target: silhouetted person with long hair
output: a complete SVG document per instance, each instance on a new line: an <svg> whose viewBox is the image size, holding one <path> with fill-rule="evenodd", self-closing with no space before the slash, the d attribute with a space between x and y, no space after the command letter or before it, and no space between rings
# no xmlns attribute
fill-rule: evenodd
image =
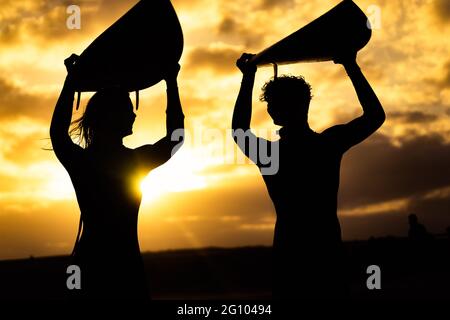
<svg viewBox="0 0 450 320"><path fill-rule="evenodd" d="M140 253L137 232L138 213L141 201L141 193L139 189L139 181L153 169L166 162L180 146L184 136L184 118L178 93L177 80L179 65L174 65L165 78L167 86L166 136L154 144L144 145L135 149L126 148L122 143L122 139L131 134L134 121L136 116L128 92L120 88L102 89L95 93L89 101L82 117L74 122L72 133L77 134L83 143L84 147L74 143L69 133L71 122L74 92L72 71L78 57L73 55L65 61L68 72L62 91L56 105L51 123L50 134L54 152L69 174L75 190L81 213L82 233L74 249L74 264L80 265L82 286L80 293L81 297L94 298L132 298L144 299L149 297L144 267Z"/></svg>
<svg viewBox="0 0 450 320"><path fill-rule="evenodd" d="M337 199L341 158L348 149L364 140L376 131L385 121L385 113L377 97L356 62L356 53L335 61L343 65L354 86L364 112L362 116L346 124L333 126L320 133L313 132L308 123L308 113L311 97L310 85L301 77L283 76L273 79L264 85L261 100L267 102L267 110L275 124L282 127L279 131L280 139L276 141L268 141L255 136L250 130L252 107L252 93L257 67L249 61L254 55L244 54L237 61L237 66L244 75L235 107L232 123L233 135L241 150L259 167L261 172L265 165L258 153L251 150L256 144L247 148L247 143L238 136L243 130L251 137L250 141L256 139L259 146L266 144L268 149L273 151L279 149L279 168L275 174L262 174L276 211L276 221L273 244L274 253L273 274L273 296L277 299L284 299L304 297L338 297L345 289L341 232L340 225L337 216Z"/></svg>

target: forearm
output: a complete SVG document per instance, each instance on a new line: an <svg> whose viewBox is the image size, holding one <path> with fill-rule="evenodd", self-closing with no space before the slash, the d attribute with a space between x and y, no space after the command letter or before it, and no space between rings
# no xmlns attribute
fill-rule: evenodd
<svg viewBox="0 0 450 320"><path fill-rule="evenodd" d="M378 98L356 62L352 62L344 65L346 71L352 82L365 115L375 117L380 120L384 120L385 114L382 106Z"/></svg>
<svg viewBox="0 0 450 320"><path fill-rule="evenodd" d="M232 126L233 130L240 129L246 130L250 128L251 117L252 113L252 95L255 78L255 73L250 73L248 74L244 74L240 89L235 105L232 122Z"/></svg>
<svg viewBox="0 0 450 320"><path fill-rule="evenodd" d="M67 78L66 80L55 107L51 122L50 133L51 137L67 134L71 123L74 94L75 92L70 82Z"/></svg>
<svg viewBox="0 0 450 320"><path fill-rule="evenodd" d="M167 99L166 120L166 124L167 136L171 136L174 131L178 129L184 129L184 115L182 109L176 78L172 80L166 80L167 86Z"/></svg>

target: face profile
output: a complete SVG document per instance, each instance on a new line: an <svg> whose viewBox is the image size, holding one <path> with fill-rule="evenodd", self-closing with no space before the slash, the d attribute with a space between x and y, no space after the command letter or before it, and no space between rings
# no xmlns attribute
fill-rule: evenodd
<svg viewBox="0 0 450 320"><path fill-rule="evenodd" d="M133 110L133 105L129 97L127 99L123 99L112 105L109 108L105 118L105 130L109 130L112 131L108 134L116 135L122 138L132 134L133 125L136 117L136 115Z"/></svg>
<svg viewBox="0 0 450 320"><path fill-rule="evenodd" d="M87 104L85 112L83 116L73 122L74 126L72 133L79 136L80 140L84 140L85 146L89 146L101 139L101 140L117 138L123 138L133 133L132 129L136 116L134 111L132 102L127 91L118 87L113 89L104 89L100 90L94 94Z"/></svg>

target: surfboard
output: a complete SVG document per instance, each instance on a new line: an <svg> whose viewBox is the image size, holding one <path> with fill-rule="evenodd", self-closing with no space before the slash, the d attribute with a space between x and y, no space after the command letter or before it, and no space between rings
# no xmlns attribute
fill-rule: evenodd
<svg viewBox="0 0 450 320"><path fill-rule="evenodd" d="M262 51L252 58L252 62L258 65L279 64L287 64L299 62L315 62L332 60L336 57L343 53L356 52L363 48L370 40L372 32L368 19L364 12L351 0L344 0L327 12L302 28Z"/></svg>
<svg viewBox="0 0 450 320"><path fill-rule="evenodd" d="M79 92L96 91L102 88L121 87L130 92L144 89L154 85L162 80L167 69L177 63L182 55L183 47L183 35L180 23L170 0L141 0L125 14L95 39L81 54L74 68L74 78L75 90Z"/></svg>

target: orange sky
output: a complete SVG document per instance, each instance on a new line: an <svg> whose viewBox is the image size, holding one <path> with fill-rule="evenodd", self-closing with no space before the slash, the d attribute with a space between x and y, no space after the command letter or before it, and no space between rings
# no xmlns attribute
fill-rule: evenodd
<svg viewBox="0 0 450 320"><path fill-rule="evenodd" d="M187 142L172 160L150 174L143 183L144 199L140 213L139 234L142 251L190 247L271 244L274 218L274 210L258 170L252 165L234 164L229 161L236 151L227 131L240 82L240 74L233 64L242 52L257 52L299 28L334 6L340 1L306 0L172 0L184 31L185 43L179 82L188 133ZM446 35L450 28L450 2L446 0L360 0L355 2L369 14L369 6L381 9L380 29L374 30L371 42L359 53L358 61L385 107L388 119L379 132L346 154L342 164L339 210L344 239L365 239L372 235L405 235L407 228L406 215L413 210L432 232L441 233L450 225L450 49ZM53 0L0 0L0 259L70 253L75 238L79 212L70 180L52 152L42 149L50 146L48 131L51 114L65 76L63 60L73 52L80 54L90 42L138 1L88 0L77 1ZM310 122L313 129L320 131L333 124L349 121L361 112L355 93L341 66L328 62L282 66L279 73L303 74L312 86L314 96L310 111ZM142 92L133 136L124 139L129 148L153 142L164 135L165 86L160 84ZM267 136L277 130L266 113L264 104L258 101L259 89L272 74L270 67L258 70L254 96L252 127ZM74 3L81 7L81 30L66 29L66 7ZM81 108L74 116L80 115L89 96L85 93Z"/></svg>

